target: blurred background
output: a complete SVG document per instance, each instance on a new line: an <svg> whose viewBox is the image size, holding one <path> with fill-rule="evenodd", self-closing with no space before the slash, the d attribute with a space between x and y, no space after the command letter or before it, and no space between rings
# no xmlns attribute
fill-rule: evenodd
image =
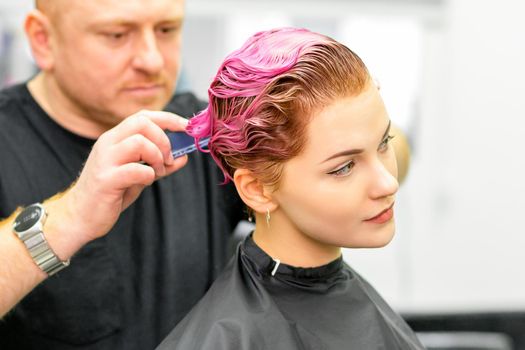
<svg viewBox="0 0 525 350"><path fill-rule="evenodd" d="M408 136L412 149L412 163L408 176L399 193L396 206L397 232L394 241L382 250L344 250L345 260L369 280L393 307L398 310L421 335L430 349L525 349L525 188L525 148L522 143L525 132L525 20L525 2L521 0L267 0L187 0L187 18L184 37L183 66L178 89L192 91L202 98L207 98L207 87L224 56L257 31L278 26L301 26L334 37L358 53L381 84L381 91L391 118ZM26 80L36 71L22 32L23 15L33 6L30 0L11 1L0 0L0 87Z"/></svg>

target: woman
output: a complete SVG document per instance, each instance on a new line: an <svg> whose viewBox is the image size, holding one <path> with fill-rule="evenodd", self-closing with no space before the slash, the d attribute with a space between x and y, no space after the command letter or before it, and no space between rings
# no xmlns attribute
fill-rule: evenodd
<svg viewBox="0 0 525 350"><path fill-rule="evenodd" d="M238 248L237 255L190 314L178 325L161 345L161 349L423 349L411 330L366 281L342 261L341 247L363 248L382 247L392 240L395 226L393 215L395 195L398 188L395 156L390 144L390 121L377 88L360 58L345 46L327 37L302 29L284 28L257 33L224 61L209 89L209 107L190 121L188 132L197 139L210 136L210 153L224 173L226 181L233 181L240 196L255 217L255 230Z"/></svg>

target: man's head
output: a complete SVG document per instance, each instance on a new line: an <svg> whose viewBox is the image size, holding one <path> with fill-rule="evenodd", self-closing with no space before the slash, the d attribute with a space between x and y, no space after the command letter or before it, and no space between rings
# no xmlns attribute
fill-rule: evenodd
<svg viewBox="0 0 525 350"><path fill-rule="evenodd" d="M36 11L28 15L26 22L26 31L37 63L47 80L48 99L59 101L73 114L92 120L101 125L111 127L124 118L142 109L161 109L169 100L174 89L180 63L181 28L184 12L183 0L42 0L36 0Z"/></svg>

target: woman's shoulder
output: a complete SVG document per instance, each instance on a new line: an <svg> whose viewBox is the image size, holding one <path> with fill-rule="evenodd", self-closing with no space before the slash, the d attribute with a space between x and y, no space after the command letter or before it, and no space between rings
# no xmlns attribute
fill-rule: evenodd
<svg viewBox="0 0 525 350"><path fill-rule="evenodd" d="M272 304L260 285L255 281L247 281L242 265L238 263L236 256L212 285L206 294L191 311L172 331L157 349L234 349L252 349L250 345L267 337L267 323L272 318L279 317Z"/></svg>

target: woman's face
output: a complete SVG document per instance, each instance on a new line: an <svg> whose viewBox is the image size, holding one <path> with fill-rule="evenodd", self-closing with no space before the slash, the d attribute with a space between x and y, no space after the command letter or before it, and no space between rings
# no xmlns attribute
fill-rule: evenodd
<svg viewBox="0 0 525 350"><path fill-rule="evenodd" d="M389 144L389 133L390 121L379 93L375 85L371 84L359 95L339 99L311 117L307 132L307 142L301 154L285 163L279 187L273 195L279 207L272 213L272 222L278 220L281 229L322 245L352 247L378 247L386 245L393 237L395 226L393 215L393 206L398 185L397 178L397 167L393 149Z"/></svg>

